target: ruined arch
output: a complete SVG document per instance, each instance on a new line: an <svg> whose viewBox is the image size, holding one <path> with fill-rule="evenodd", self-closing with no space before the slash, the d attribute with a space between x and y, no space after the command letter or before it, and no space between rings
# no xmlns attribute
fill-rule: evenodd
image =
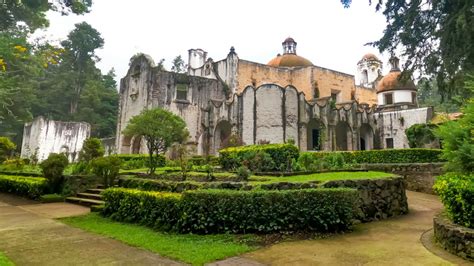
<svg viewBox="0 0 474 266"><path fill-rule="evenodd" d="M365 123L363 123L360 128L359 131L360 138L359 139L359 144L360 150L369 150L374 149L374 132L372 128L369 124Z"/></svg>
<svg viewBox="0 0 474 266"><path fill-rule="evenodd" d="M321 120L314 118L308 122L307 127L307 149L308 151L313 150L322 150L323 144L323 135L325 127Z"/></svg>
<svg viewBox="0 0 474 266"><path fill-rule="evenodd" d="M336 150L340 151L351 150L352 150L352 131L348 123L343 121L341 121L336 124L335 132L336 130L336 142L335 140L336 146Z"/></svg>
<svg viewBox="0 0 474 266"><path fill-rule="evenodd" d="M141 144L142 138L141 136L137 136L133 138L131 148L131 154L140 154L141 152Z"/></svg>
<svg viewBox="0 0 474 266"><path fill-rule="evenodd" d="M223 120L218 123L215 128L214 133L214 143L215 151L218 151L222 146L223 142L231 136L232 130L232 126L229 121Z"/></svg>

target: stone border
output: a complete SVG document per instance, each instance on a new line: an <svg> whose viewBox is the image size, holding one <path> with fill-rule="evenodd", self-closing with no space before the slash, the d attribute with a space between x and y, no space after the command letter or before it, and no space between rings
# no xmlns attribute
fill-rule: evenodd
<svg viewBox="0 0 474 266"><path fill-rule="evenodd" d="M440 214L433 219L434 235L436 240L443 248L451 253L470 261L474 261L474 229L467 228L453 223L444 216Z"/></svg>

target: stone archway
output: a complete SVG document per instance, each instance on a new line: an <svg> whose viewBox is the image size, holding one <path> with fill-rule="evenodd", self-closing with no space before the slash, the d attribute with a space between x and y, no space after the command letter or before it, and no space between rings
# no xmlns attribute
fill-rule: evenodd
<svg viewBox="0 0 474 266"><path fill-rule="evenodd" d="M232 126L229 122L224 120L225 121L220 121L216 126L214 132L214 147L216 152L223 147L222 146L222 145L224 141L228 139L231 135L232 131Z"/></svg>
<svg viewBox="0 0 474 266"><path fill-rule="evenodd" d="M352 131L348 123L343 121L339 121L341 122L338 122L335 129L336 133L336 150L341 151L352 150Z"/></svg>
<svg viewBox="0 0 474 266"><path fill-rule="evenodd" d="M141 143L142 137L140 136L136 136L138 137L134 137L131 148L131 154L140 154L141 150Z"/></svg>
<svg viewBox="0 0 474 266"><path fill-rule="evenodd" d="M322 141L324 129L325 127L323 123L318 119L313 118L308 122L307 127L307 149L308 151L315 150L322 150L323 145Z"/></svg>
<svg viewBox="0 0 474 266"><path fill-rule="evenodd" d="M369 150L374 149L374 133L372 128L371 128L369 124L365 123L363 124L362 124L359 131L360 133L360 150Z"/></svg>

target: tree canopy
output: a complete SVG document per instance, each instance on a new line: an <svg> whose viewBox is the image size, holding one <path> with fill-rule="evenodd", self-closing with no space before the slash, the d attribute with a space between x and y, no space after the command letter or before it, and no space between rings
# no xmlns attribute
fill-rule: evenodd
<svg viewBox="0 0 474 266"><path fill-rule="evenodd" d="M167 150L172 144L177 142L180 143L186 140L188 136L188 132L186 128L186 125L182 118L166 110L157 107L156 109L144 110L138 115L131 118L127 126L123 132L124 135L129 136L142 137L145 139L148 150L150 163L150 173L154 173L156 166L156 156L167 151Z"/></svg>
<svg viewBox="0 0 474 266"><path fill-rule="evenodd" d="M417 70L422 74L429 75L435 79L440 93L444 99L461 94L465 94L464 85L465 75L474 73L474 0L450 0L446 1L434 0L417 0L413 1L401 0L377 0L375 6L376 11L381 11L386 18L387 24L382 37L378 40L370 43L382 52L394 53L401 50L401 55L407 60L404 67L406 73L410 74ZM352 0L340 0L346 8L350 6Z"/></svg>

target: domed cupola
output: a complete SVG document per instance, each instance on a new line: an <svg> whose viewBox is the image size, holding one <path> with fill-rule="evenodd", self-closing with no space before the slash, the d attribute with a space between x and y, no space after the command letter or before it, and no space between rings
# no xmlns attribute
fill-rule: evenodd
<svg viewBox="0 0 474 266"><path fill-rule="evenodd" d="M274 67L300 67L313 66L313 64L307 59L303 57L297 55L296 52L297 42L293 38L289 37L284 40L282 44L283 48L283 55L278 54L275 58L269 61L267 65Z"/></svg>
<svg viewBox="0 0 474 266"><path fill-rule="evenodd" d="M368 88L375 89L375 84L377 80L381 77L382 67L382 61L375 55L371 53L366 53L362 58L357 64L356 80L356 84L360 86Z"/></svg>
<svg viewBox="0 0 474 266"><path fill-rule="evenodd" d="M396 57L392 57L389 61L391 65L391 71L386 75L378 82L376 90L377 90L378 104L380 106L405 106L405 108L413 107L417 107L416 94L417 90L414 82L410 79L403 79L401 76L402 73L399 66L399 59Z"/></svg>

